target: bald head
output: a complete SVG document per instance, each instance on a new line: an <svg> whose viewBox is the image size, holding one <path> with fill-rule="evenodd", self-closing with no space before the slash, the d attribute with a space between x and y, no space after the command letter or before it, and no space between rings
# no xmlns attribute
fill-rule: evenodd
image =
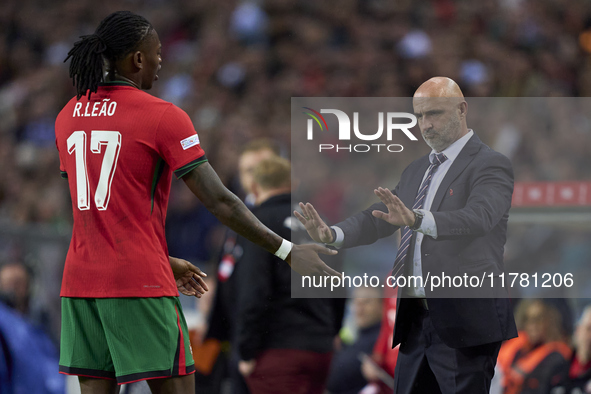
<svg viewBox="0 0 591 394"><path fill-rule="evenodd" d="M441 152L466 134L468 130L466 123L467 104L459 87L452 79L445 77L434 77L423 83L416 91L413 98L413 106L423 138L428 145L437 152Z"/></svg>
<svg viewBox="0 0 591 394"><path fill-rule="evenodd" d="M422 84L416 91L414 95L415 98L420 97L429 97L433 98L437 97L444 98L460 98L463 100L464 97L461 90L455 81L446 77L433 77Z"/></svg>

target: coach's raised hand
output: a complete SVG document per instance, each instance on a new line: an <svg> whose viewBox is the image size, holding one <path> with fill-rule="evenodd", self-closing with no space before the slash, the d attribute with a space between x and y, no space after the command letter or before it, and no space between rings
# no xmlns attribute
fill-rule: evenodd
<svg viewBox="0 0 591 394"><path fill-rule="evenodd" d="M415 218L413 211L407 208L401 200L388 189L379 187L374 190L374 194L385 204L388 210L387 213L377 210L372 211L372 215L389 223L396 226L411 226L414 224Z"/></svg>
<svg viewBox="0 0 591 394"><path fill-rule="evenodd" d="M322 220L312 204L308 203L304 204L301 201L299 204L302 214L294 210L294 214L304 226L310 236L315 242L324 243L331 243L335 241L331 230L327 224Z"/></svg>

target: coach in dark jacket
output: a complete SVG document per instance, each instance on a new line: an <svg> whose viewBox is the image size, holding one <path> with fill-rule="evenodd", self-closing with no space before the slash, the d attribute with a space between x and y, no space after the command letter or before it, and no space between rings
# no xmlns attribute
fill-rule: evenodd
<svg viewBox="0 0 591 394"><path fill-rule="evenodd" d="M379 187L375 192L382 202L330 228L323 222L310 204L301 204L303 215L297 215L313 239L345 248L372 243L401 229L401 242L392 272L396 276L431 276L498 275L504 271L503 253L513 188L513 171L509 160L484 144L466 125L467 104L457 84L449 78L436 77L429 80L419 87L413 99L413 106L423 138L432 149L431 153L412 162L403 172L399 183L393 191ZM420 393L488 393L501 341L518 335L506 291L496 283L494 289L488 284L479 290L453 288L407 287L398 292L399 296L393 345L401 344L395 375L397 394Z"/></svg>
<svg viewBox="0 0 591 394"><path fill-rule="evenodd" d="M239 311L237 320L238 330L238 347L242 361L238 365L245 378L252 394L271 393L275 394L301 392L322 394L330 364L334 337L338 326L339 313L336 309L334 299L291 298L292 271L283 261L251 243L244 242L242 259L235 272L240 281L238 299ZM277 157L263 160L255 169L253 189L258 206L253 211L260 221L283 238L291 240L291 212L290 177L291 167L287 160Z"/></svg>

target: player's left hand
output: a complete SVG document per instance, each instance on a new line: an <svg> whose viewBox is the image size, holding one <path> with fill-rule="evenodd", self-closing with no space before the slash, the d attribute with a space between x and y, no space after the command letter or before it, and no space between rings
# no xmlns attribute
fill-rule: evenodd
<svg viewBox="0 0 591 394"><path fill-rule="evenodd" d="M386 206L388 210L387 213L377 210L372 211L372 215L389 223L396 226L412 226L415 221L415 216L413 211L407 208L401 200L388 189L380 187L374 190L374 192Z"/></svg>
<svg viewBox="0 0 591 394"><path fill-rule="evenodd" d="M248 377L254 370L256 366L256 360L252 359L254 360L243 361L245 360L240 360L238 366L240 372L244 377Z"/></svg>
<svg viewBox="0 0 591 394"><path fill-rule="evenodd" d="M208 276L197 267L185 260L169 256L170 263L176 283L178 289L182 294L199 298L209 290L207 285L202 278L207 277Z"/></svg>

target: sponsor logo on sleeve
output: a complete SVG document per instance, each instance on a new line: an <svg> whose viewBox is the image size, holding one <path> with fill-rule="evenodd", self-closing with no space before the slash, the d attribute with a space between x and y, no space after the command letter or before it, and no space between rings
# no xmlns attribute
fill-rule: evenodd
<svg viewBox="0 0 591 394"><path fill-rule="evenodd" d="M185 150L199 144L199 139L198 135L194 135L192 136L187 138L181 141L181 145L184 151Z"/></svg>

